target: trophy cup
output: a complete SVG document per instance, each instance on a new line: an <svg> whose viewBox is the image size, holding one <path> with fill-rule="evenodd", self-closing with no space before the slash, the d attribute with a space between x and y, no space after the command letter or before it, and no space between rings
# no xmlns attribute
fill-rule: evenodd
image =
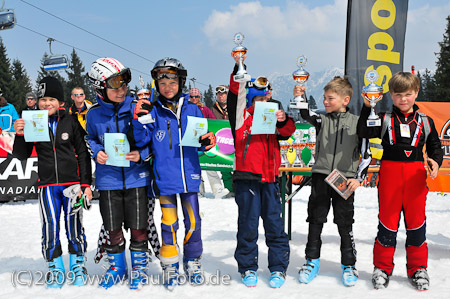
<svg viewBox="0 0 450 299"><path fill-rule="evenodd" d="M304 167L304 162L302 161L301 154L304 148L305 148L305 144L303 141L303 131L298 129L294 132L293 136L294 138L293 147L295 148L296 152L296 157L293 163L292 162L292 167Z"/></svg>
<svg viewBox="0 0 450 299"><path fill-rule="evenodd" d="M295 82L302 86L304 85L309 78L309 72L307 72L304 68L305 64L306 66L307 61L306 57L302 55L302 56L298 57L297 62L297 66L300 68L295 71L294 71L292 75ZM303 96L299 96L294 99L290 102L290 106L288 106L292 109L307 109L308 107L307 99L305 94L301 95Z"/></svg>
<svg viewBox="0 0 450 299"><path fill-rule="evenodd" d="M145 88L145 84L143 79L142 76L140 76L139 81L141 88L136 94L138 100L149 100L150 102L150 98L151 94L149 90ZM148 114L138 117L138 121L143 124L153 123L155 121L154 120L151 114L149 112Z"/></svg>
<svg viewBox="0 0 450 299"><path fill-rule="evenodd" d="M241 33L236 33L234 36L234 42L237 46L233 48L232 53L231 53L233 57L235 57L239 56L238 69L238 70L235 76L234 74L233 80L236 82L246 82L250 80L251 80L251 76L247 73L244 67L243 61L243 57L247 52L247 48L243 46L242 45L242 44L244 40L244 35Z"/></svg>
<svg viewBox="0 0 450 299"><path fill-rule="evenodd" d="M383 96L383 88L375 83L378 80L379 76L378 72L376 70L372 70L366 73L366 79L371 83L362 88L362 95L365 101L369 101L371 109L370 115L367 120L367 126L372 127L381 126L381 120L375 112L375 107L377 102L381 100Z"/></svg>
<svg viewBox="0 0 450 299"><path fill-rule="evenodd" d="M315 159L314 157L315 153L316 141L316 131L315 127L310 127L309 130L309 137L306 143L306 147L310 150L311 154L311 156L308 166L312 167L315 163Z"/></svg>
<svg viewBox="0 0 450 299"><path fill-rule="evenodd" d="M281 139L280 144L281 164L280 167L285 168L289 167L290 165L290 164L287 158L287 152L290 145L287 141Z"/></svg>

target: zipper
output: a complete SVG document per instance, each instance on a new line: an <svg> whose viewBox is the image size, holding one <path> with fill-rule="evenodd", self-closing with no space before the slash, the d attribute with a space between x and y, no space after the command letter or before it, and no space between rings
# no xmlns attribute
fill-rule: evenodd
<svg viewBox="0 0 450 299"><path fill-rule="evenodd" d="M331 166L332 166L331 169L332 170L334 169L334 165L336 153L338 139L339 125L340 119L340 115L339 115L337 120L337 124L336 127L338 128L336 132L335 144L333 158Z"/></svg>
<svg viewBox="0 0 450 299"><path fill-rule="evenodd" d="M115 111L116 128L118 134L120 132L119 129L119 124L118 111ZM121 167L122 176L123 186L123 190L126 190L125 177L124 167ZM114 108L117 109L117 107Z"/></svg>
<svg viewBox="0 0 450 299"><path fill-rule="evenodd" d="M154 170L155 168L155 172L157 176L159 181L161 181L161 180L160 176L156 167L156 164Z"/></svg>
<svg viewBox="0 0 450 299"><path fill-rule="evenodd" d="M170 120L165 121L167 122L167 125L169 137L169 148L172 149L172 140L171 131L170 124Z"/></svg>
<svg viewBox="0 0 450 299"><path fill-rule="evenodd" d="M340 143L341 145L343 141L343 135L344 129L342 126L341 130L341 134Z"/></svg>
<svg viewBox="0 0 450 299"><path fill-rule="evenodd" d="M56 144L55 139L56 139L53 133L52 125L49 123L50 132L50 136L52 143L54 160L55 164L55 172L56 184L59 185L58 167L57 159L56 154ZM55 133L57 130L57 128L58 122L56 126Z"/></svg>

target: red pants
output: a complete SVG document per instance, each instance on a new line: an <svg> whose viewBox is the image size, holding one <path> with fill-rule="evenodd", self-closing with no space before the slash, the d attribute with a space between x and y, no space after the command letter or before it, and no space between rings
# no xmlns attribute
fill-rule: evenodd
<svg viewBox="0 0 450 299"><path fill-rule="evenodd" d="M407 264L408 277L411 277L418 268L427 268L428 251L425 234L426 234L426 221L425 210L426 198L428 191L426 184L426 173L423 162L408 162L382 161L380 169L380 176L378 188L379 204L379 223L378 232L374 247L374 266L384 270L390 275L394 267L393 259L396 243L396 238L401 212L403 211L407 236L406 242Z"/></svg>

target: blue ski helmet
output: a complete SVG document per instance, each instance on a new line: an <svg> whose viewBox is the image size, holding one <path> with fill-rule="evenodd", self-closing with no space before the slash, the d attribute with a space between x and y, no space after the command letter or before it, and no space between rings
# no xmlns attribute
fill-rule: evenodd
<svg viewBox="0 0 450 299"><path fill-rule="evenodd" d="M255 80L255 78L253 78L249 81L247 81L247 93L246 97L247 101L246 107L248 108L251 107L252 103L254 97L260 95L267 95L269 92L268 88L257 88L253 83Z"/></svg>

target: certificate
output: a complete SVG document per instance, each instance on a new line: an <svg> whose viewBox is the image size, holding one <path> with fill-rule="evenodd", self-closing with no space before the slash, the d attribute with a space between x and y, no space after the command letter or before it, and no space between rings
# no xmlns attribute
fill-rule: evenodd
<svg viewBox="0 0 450 299"><path fill-rule="evenodd" d="M125 159L126 154L130 152L130 147L129 143L125 134L121 133L104 133L104 143L105 151L108 156L108 160L106 161L106 165L116 166L121 167L130 167L130 161Z"/></svg>
<svg viewBox="0 0 450 299"><path fill-rule="evenodd" d="M251 134L255 135L256 134L275 134L277 120L276 116L276 112L278 109L278 103L262 102L256 102L253 117L253 121L251 129Z"/></svg>
<svg viewBox="0 0 450 299"><path fill-rule="evenodd" d="M187 124L186 129L181 141L180 146L201 147L199 140L200 137L208 132L208 126L207 119L199 117L187 116Z"/></svg>
<svg viewBox="0 0 450 299"><path fill-rule="evenodd" d="M48 115L48 110L26 110L22 112L22 117L25 121L24 132L24 137L26 142L49 142L50 140L49 132Z"/></svg>

